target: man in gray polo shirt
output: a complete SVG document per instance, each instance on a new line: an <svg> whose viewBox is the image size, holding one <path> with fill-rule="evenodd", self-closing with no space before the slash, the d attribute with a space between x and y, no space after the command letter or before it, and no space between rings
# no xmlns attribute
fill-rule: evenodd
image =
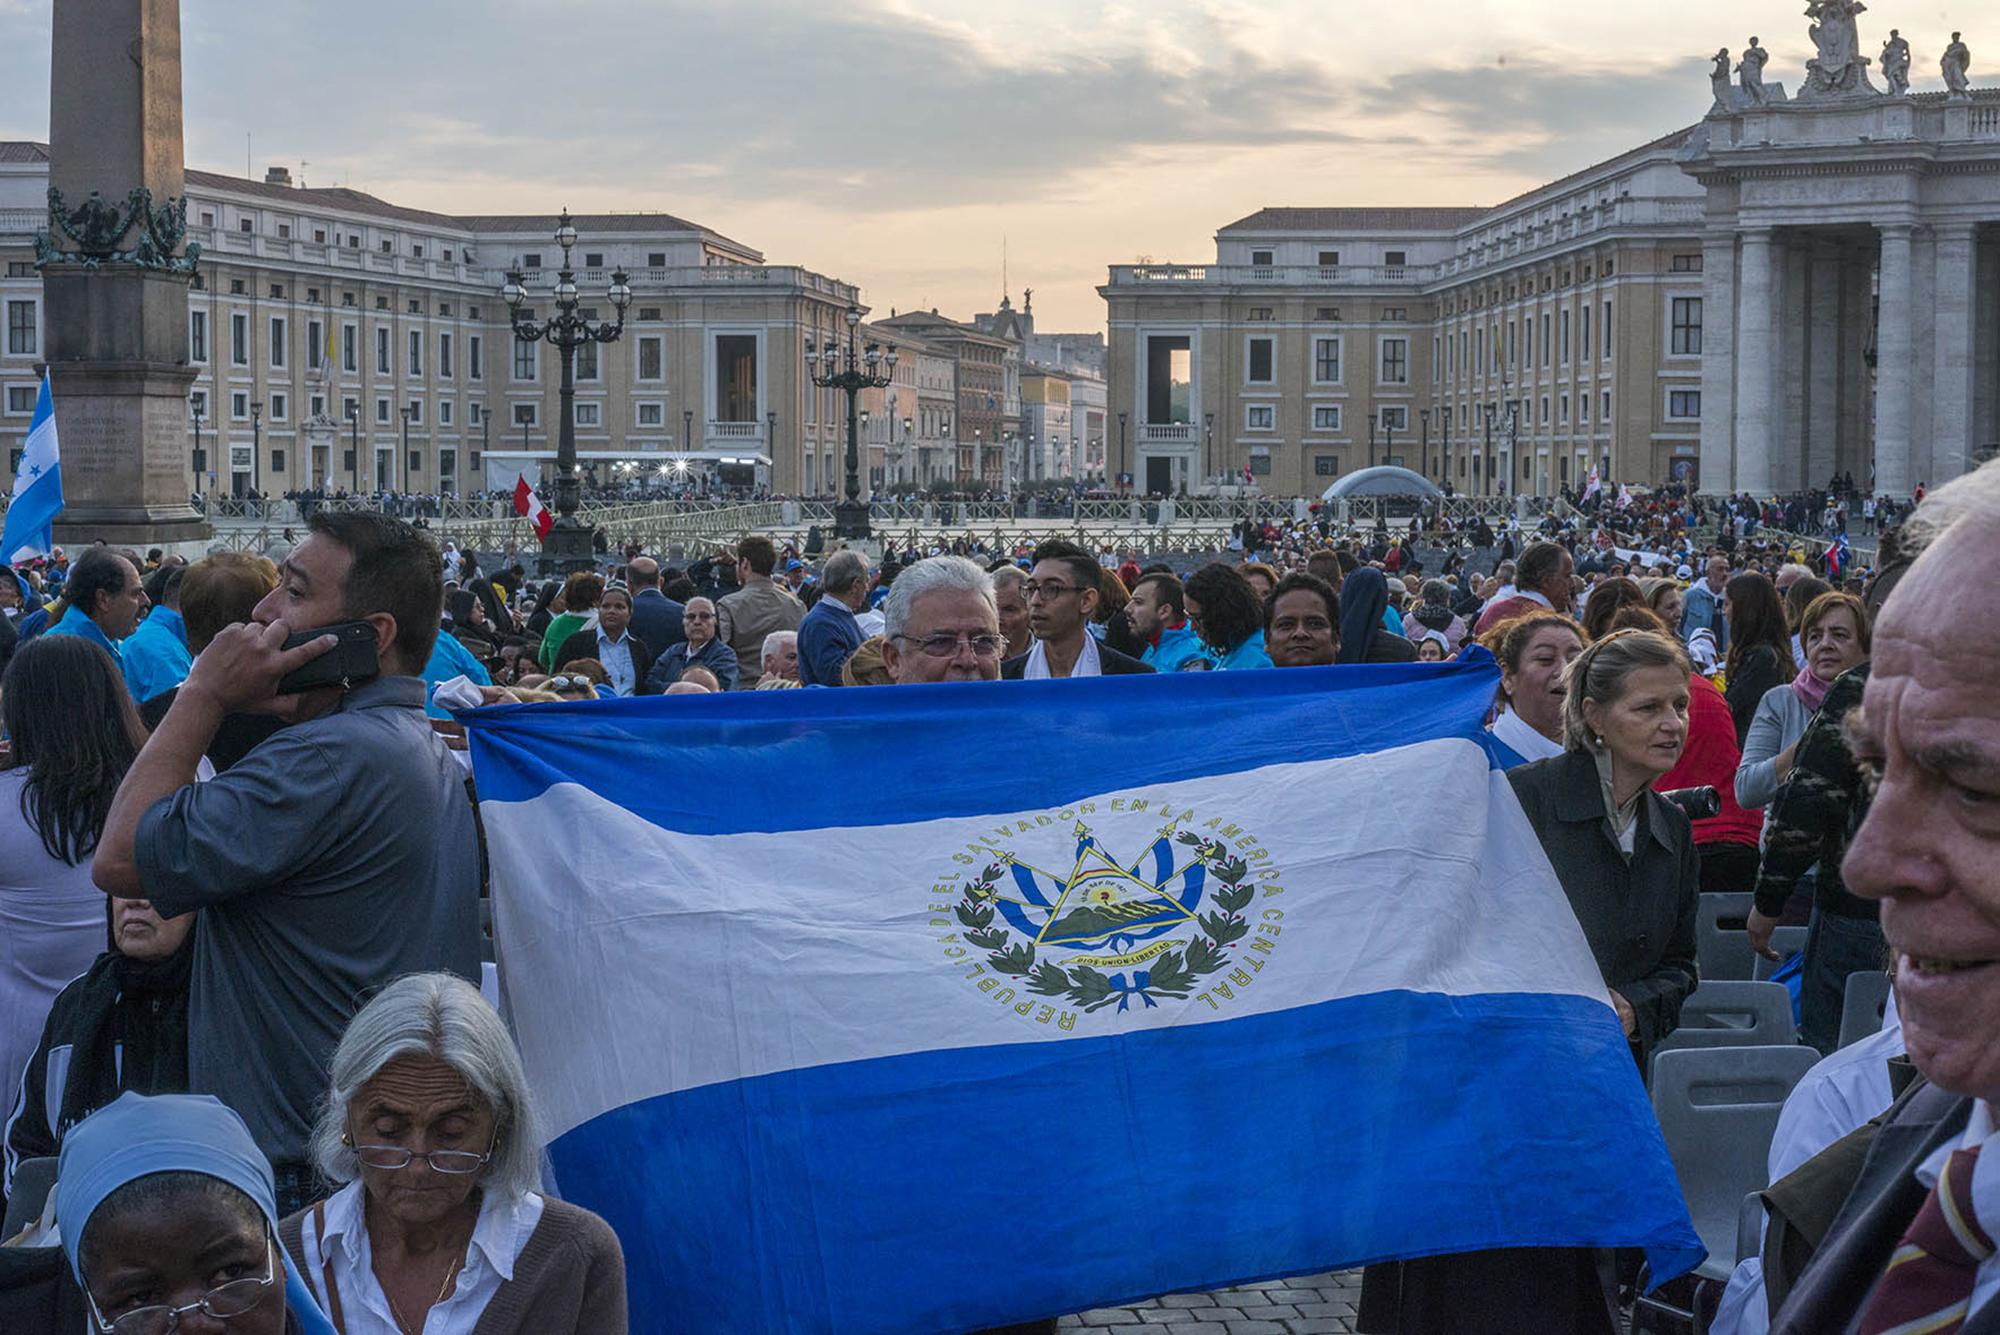
<svg viewBox="0 0 2000 1335"><path fill-rule="evenodd" d="M463 774L428 726L421 670L438 632L442 593L438 555L418 529L381 515L321 513L281 569L280 585L256 608L251 624L226 628L205 650L118 790L93 865L94 880L109 894L148 898L164 916L199 910L190 1014L189 1086L235 1107L278 1170L281 1211L299 1208L317 1195L307 1162L310 1124L327 1085L327 1062L352 1016L373 992L404 973L446 969L478 982L478 846ZM281 698L278 679L333 646L330 636L288 652L281 647L291 630L362 619L374 625L382 675L344 692L334 688ZM197 784L194 770L224 714L249 711L276 712L294 719L220 777Z"/></svg>

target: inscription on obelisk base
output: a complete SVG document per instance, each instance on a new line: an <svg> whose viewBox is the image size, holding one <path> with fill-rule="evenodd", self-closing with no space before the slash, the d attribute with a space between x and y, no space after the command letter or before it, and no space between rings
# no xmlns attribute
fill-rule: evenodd
<svg viewBox="0 0 2000 1335"><path fill-rule="evenodd" d="M104 541L141 546L203 541L211 530L190 502L191 425L186 397L196 374L188 359L188 291L199 250L186 245L179 0L55 0L53 18L49 229L36 240L44 288L48 360L60 440L66 509L55 525L58 542Z"/></svg>

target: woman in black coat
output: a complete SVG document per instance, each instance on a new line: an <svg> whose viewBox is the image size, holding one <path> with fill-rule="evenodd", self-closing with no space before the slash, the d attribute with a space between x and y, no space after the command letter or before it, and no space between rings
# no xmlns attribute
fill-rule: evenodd
<svg viewBox="0 0 2000 1335"><path fill-rule="evenodd" d="M1653 631L1615 631L1584 650L1569 669L1564 755L1515 768L1508 777L1555 871L1595 957L1637 1062L1677 1026L1683 1000L1695 986L1699 864L1688 817L1650 788L1678 761L1688 730L1689 665L1678 643ZM1370 1335L1610 1335L1616 1328L1605 1257L1584 1248L1508 1248L1369 1267L1357 1329Z"/></svg>

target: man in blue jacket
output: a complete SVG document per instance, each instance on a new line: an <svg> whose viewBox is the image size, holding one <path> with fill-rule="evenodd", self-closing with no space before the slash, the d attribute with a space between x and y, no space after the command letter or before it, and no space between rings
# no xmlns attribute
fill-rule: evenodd
<svg viewBox="0 0 2000 1335"><path fill-rule="evenodd" d="M684 607L677 601L666 597L661 588L661 573L657 560L640 555L627 564L627 582L632 594L632 610L629 628L646 646L653 660L663 657L672 646L685 640L683 625Z"/></svg>
<svg viewBox="0 0 2000 1335"><path fill-rule="evenodd" d="M1197 634L1187 625L1183 591L1180 581L1170 574L1156 573L1140 578L1124 609L1135 633L1148 646L1140 658L1159 672L1178 672L1191 659L1206 658Z"/></svg>
<svg viewBox="0 0 2000 1335"><path fill-rule="evenodd" d="M865 639L856 616L867 601L869 580L867 560L858 552L842 550L827 558L820 580L824 593L802 620L798 629L798 673L802 685L841 686L843 666Z"/></svg>

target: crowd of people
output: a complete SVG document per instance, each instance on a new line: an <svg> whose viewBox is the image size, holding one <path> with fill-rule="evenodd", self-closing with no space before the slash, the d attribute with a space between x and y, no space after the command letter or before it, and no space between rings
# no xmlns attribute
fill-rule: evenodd
<svg viewBox="0 0 2000 1335"><path fill-rule="evenodd" d="M58 1160L48 1204L0 1256L0 1328L163 1334L201 1314L243 1330L288 1330L286 1310L326 1312L341 1331L618 1331L626 1324L620 1245L600 1219L541 1192L534 1093L495 1005L477 794L453 711L480 704L1126 675L1498 661L1491 743L1581 925L1641 1073L1698 982L1695 922L1702 891L1755 891L1748 938L1773 957L1776 928L1802 924L1801 1040L1833 1054L1847 976L1892 967L1900 1006L1895 1039L1933 1084L1927 1111L1976 1153L2000 1095L2000 876L2000 698L1985 667L2000 556L2000 465L1946 486L1884 538L1876 567L1814 572L1794 549L1732 532L1696 545L1692 498L1643 512L1440 530L1338 529L1325 517L1247 526L1213 557L1189 564L1053 538L1005 552L837 550L820 558L758 534L679 566L630 547L556 581L447 547L395 516L322 508L283 560L223 552L189 563L100 546L0 573L0 1065L8 1193L31 1163ZM1609 1331L1629 1275L1587 1250L1540 1247L1371 1267L1361 1329L1384 1332ZM1873 1293L1872 1275L1841 1288L1795 1258L1778 1296L1842 1318L1809 1325L1772 1301L1776 1330L1842 1329ZM1902 1210L1888 1243L1938 1188L1861 1178Z"/></svg>

